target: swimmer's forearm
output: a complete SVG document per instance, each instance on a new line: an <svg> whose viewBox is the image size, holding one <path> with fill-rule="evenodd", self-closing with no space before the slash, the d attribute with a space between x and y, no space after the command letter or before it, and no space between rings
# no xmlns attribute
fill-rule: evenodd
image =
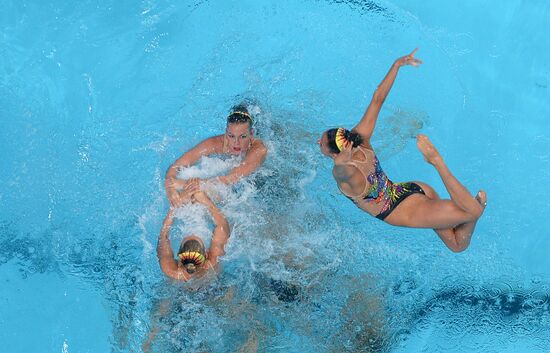
<svg viewBox="0 0 550 353"><path fill-rule="evenodd" d="M240 178L240 177L233 175L229 174L229 175L220 176L214 179L217 180L219 182L224 184L227 185L236 183Z"/></svg>
<svg viewBox="0 0 550 353"><path fill-rule="evenodd" d="M422 61L414 57L418 47L409 54L399 58L395 60L390 69L376 90L373 97L373 101L377 102L381 105L383 103L392 87L400 67L405 65L418 66L423 63Z"/></svg>
<svg viewBox="0 0 550 353"><path fill-rule="evenodd" d="M259 166L259 165L244 164L235 168L225 175L217 177L216 180L224 184L228 185L236 183L243 178L253 173Z"/></svg>
<svg viewBox="0 0 550 353"><path fill-rule="evenodd" d="M392 64L390 69L384 78L375 91L373 95L372 101L382 105L390 91L392 87L397 75L399 70L399 66L397 61Z"/></svg>
<svg viewBox="0 0 550 353"><path fill-rule="evenodd" d="M229 234L229 224L227 220L223 214L212 201L208 201L210 202L205 206L207 206L212 217L215 225L216 227L220 227Z"/></svg>
<svg viewBox="0 0 550 353"><path fill-rule="evenodd" d="M220 215L217 220L215 218L216 227L220 229L221 231L225 233L229 236L230 232L230 228L229 224L224 216L220 214Z"/></svg>
<svg viewBox="0 0 550 353"><path fill-rule="evenodd" d="M226 175L218 177L217 180L222 183L226 184L233 184L237 182L241 179L253 173L262 165L265 160L267 153L267 149L264 144L260 141L256 140L255 145L251 150L244 161L238 166L234 168Z"/></svg>
<svg viewBox="0 0 550 353"><path fill-rule="evenodd" d="M248 163L244 162L240 165L231 170L228 174L220 176L214 179L219 182L228 185L237 183L240 179L250 174L255 170L254 166L253 166Z"/></svg>

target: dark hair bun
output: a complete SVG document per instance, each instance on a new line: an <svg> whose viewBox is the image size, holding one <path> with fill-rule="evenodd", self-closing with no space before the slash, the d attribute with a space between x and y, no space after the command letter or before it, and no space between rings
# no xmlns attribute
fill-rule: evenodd
<svg viewBox="0 0 550 353"><path fill-rule="evenodd" d="M345 137L347 141L351 142L353 147L356 147L362 144L363 143L363 139L359 133L353 132L349 130L344 130L344 137Z"/></svg>
<svg viewBox="0 0 550 353"><path fill-rule="evenodd" d="M337 135L339 128L333 128L326 131L327 136L328 140L328 146L332 153L340 153L340 150L336 142ZM343 128L343 136L345 140L351 142L353 147L357 147L363 143L363 139L360 134Z"/></svg>
<svg viewBox="0 0 550 353"><path fill-rule="evenodd" d="M183 266L186 268L187 272L191 274L195 272L196 270L196 265L193 263L188 263Z"/></svg>

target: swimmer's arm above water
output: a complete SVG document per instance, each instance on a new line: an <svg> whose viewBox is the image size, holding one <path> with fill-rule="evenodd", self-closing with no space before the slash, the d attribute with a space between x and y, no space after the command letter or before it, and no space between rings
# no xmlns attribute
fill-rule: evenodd
<svg viewBox="0 0 550 353"><path fill-rule="evenodd" d="M215 179L222 183L227 184L233 184L237 182L242 178L251 174L255 171L262 165L265 160L267 153L267 148L262 141L258 140L254 140L250 149L245 158L238 166L234 168L226 175L220 176Z"/></svg>
<svg viewBox="0 0 550 353"><path fill-rule="evenodd" d="M179 268L174 256L173 250L172 250L169 238L169 234L174 221L173 218L173 211L171 208L170 210L165 218L159 235L157 247L157 254L160 266L164 274L171 278L179 280L188 281L191 277L186 272Z"/></svg>
<svg viewBox="0 0 550 353"><path fill-rule="evenodd" d="M172 164L168 169L165 178L165 187L168 198L172 206L176 206L188 201L191 193L186 189L187 183L186 181L177 180L177 174L180 168L188 167L194 164L201 158L208 155L219 153L218 148L220 136L214 136L203 141L185 153ZM183 192L179 194L178 189L183 186Z"/></svg>
<svg viewBox="0 0 550 353"><path fill-rule="evenodd" d="M199 192L193 195L195 201L205 205L208 209L212 217L215 226L213 233L210 247L208 251L208 260L214 267L218 262L218 257L225 254L224 248L230 236L230 226L222 212L217 207L204 192Z"/></svg>
<svg viewBox="0 0 550 353"><path fill-rule="evenodd" d="M375 127L380 110L388 94L392 87L400 67L407 65L418 66L423 62L413 57L418 49L414 49L410 54L399 58L395 61L386 75L375 91L368 107L361 120L352 130L360 134L366 142L364 143L369 143L371 137Z"/></svg>

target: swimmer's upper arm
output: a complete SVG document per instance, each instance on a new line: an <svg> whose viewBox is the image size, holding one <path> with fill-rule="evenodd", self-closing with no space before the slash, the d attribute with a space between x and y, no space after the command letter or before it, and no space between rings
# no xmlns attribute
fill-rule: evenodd
<svg viewBox="0 0 550 353"><path fill-rule="evenodd" d="M218 178L220 181L226 184L232 184L236 182L243 177L248 176L259 168L263 163L267 155L267 148L263 142L259 140L255 140L254 144L250 150L247 154L244 160L239 165L234 168L226 175Z"/></svg>
<svg viewBox="0 0 550 353"><path fill-rule="evenodd" d="M208 253L209 253L209 261L215 266L218 262L218 257L225 255L225 246L229 239L230 235L229 228L228 224L225 226L216 226L213 232L211 243Z"/></svg>
<svg viewBox="0 0 550 353"><path fill-rule="evenodd" d="M171 249L167 249L165 244L161 245L160 242L157 250L157 254L159 259L159 263L162 271L165 275L173 279L186 281L190 279L190 276L183 271L178 265L177 261L173 257L173 252Z"/></svg>
<svg viewBox="0 0 550 353"><path fill-rule="evenodd" d="M188 274L184 273L184 271L178 267L178 263L174 259L174 255L169 238L169 234L174 221L173 218L173 212L171 209L165 217L159 236L157 247L157 255L161 269L165 275L174 279L187 281L190 277Z"/></svg>

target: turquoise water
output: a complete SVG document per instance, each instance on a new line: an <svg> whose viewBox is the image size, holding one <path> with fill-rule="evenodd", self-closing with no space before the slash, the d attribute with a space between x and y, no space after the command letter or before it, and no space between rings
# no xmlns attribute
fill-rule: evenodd
<svg viewBox="0 0 550 353"><path fill-rule="evenodd" d="M550 21L550 7L544 1L464 2L459 5L405 1L199 1L81 2L77 3L1 1L0 21L0 298L0 342L12 352L138 352L153 325L161 328L152 349L164 352L210 351L215 352L340 352L345 351L428 352L545 352L550 344L550 268L549 207L544 193L550 180L549 78L550 56L544 29ZM457 177L473 192L483 187L489 194L489 204L466 253L451 254L431 231L393 228L365 215L339 194L330 174L330 161L321 157L315 142L323 130L334 125L354 125L392 61L417 46L424 66L402 70L382 112L373 143L385 170L394 181L421 179L445 194L435 171L423 161L411 137L420 132L430 136ZM246 98L252 100L258 116L258 132L269 146L270 156L258 175L230 189L220 191L226 200L220 205L234 227L220 279L212 283L176 286L165 281L159 268L154 247L167 205L162 184L164 172L177 156L206 137L222 132L228 108ZM200 207L181 209L179 227L171 234L174 246L190 228L208 225ZM214 173L221 160L211 159L200 164L204 173ZM158 306L170 308L157 323Z"/></svg>

